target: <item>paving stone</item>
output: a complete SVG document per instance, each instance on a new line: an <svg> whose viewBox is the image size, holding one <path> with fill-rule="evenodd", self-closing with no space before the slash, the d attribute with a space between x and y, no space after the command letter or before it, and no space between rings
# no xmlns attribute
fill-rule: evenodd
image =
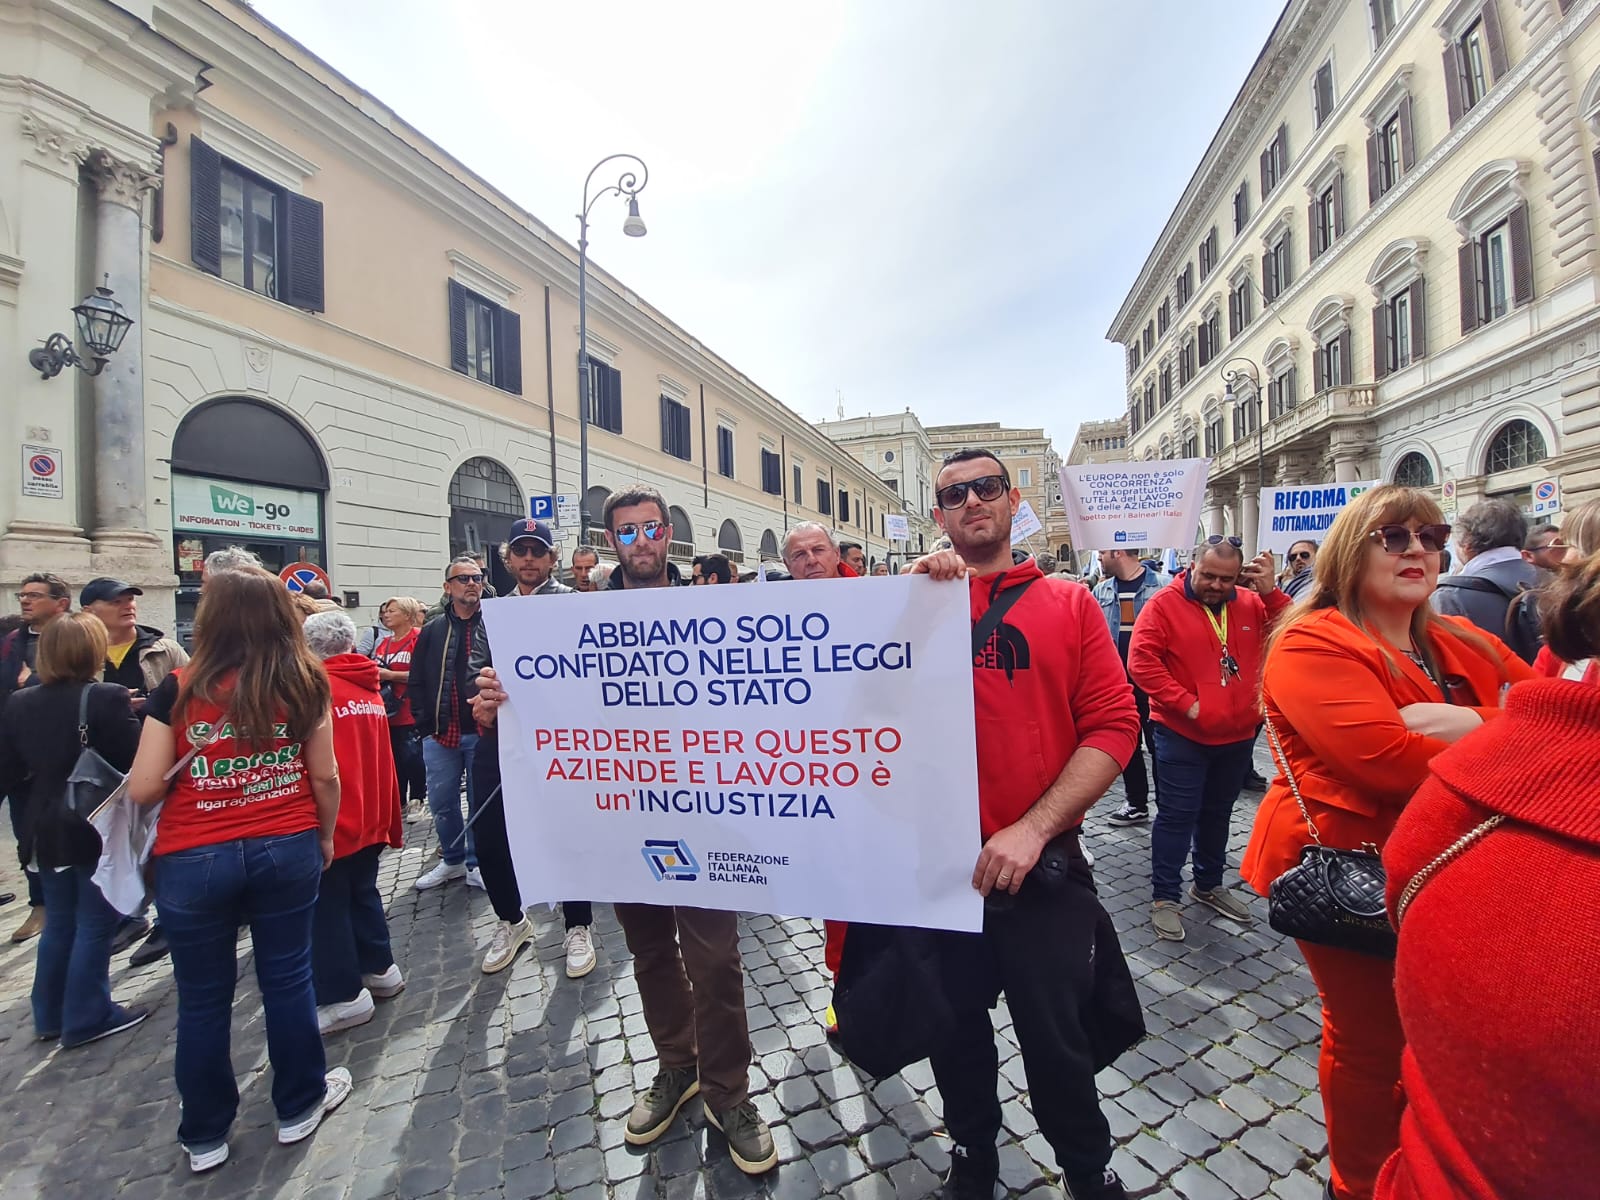
<svg viewBox="0 0 1600 1200"><path fill-rule="evenodd" d="M867 1168L858 1155L848 1147L836 1144L813 1154L810 1161L825 1189L836 1190L866 1174Z"/></svg>
<svg viewBox="0 0 1600 1200"><path fill-rule="evenodd" d="M1175 1192L1186 1200L1236 1200L1238 1194L1229 1186L1198 1165L1190 1164L1177 1171L1168 1182Z"/></svg>
<svg viewBox="0 0 1600 1200"><path fill-rule="evenodd" d="M788 1126L800 1143L811 1150L845 1141L845 1130L829 1112L820 1109L806 1112L792 1118Z"/></svg>

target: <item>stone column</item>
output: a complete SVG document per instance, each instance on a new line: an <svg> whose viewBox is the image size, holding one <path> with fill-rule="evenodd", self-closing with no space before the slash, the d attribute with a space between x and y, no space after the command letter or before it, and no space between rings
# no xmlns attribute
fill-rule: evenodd
<svg viewBox="0 0 1600 1200"><path fill-rule="evenodd" d="M142 343L143 324L143 206L145 194L160 184L157 176L142 166L117 159L101 148L90 153L83 171L96 190L93 280L108 287L134 318L134 323L102 372L92 380L94 423L94 506L89 529L96 553L115 553L121 548L147 552L161 545L148 526Z"/></svg>
<svg viewBox="0 0 1600 1200"><path fill-rule="evenodd" d="M1259 477L1253 472L1243 472L1239 480L1241 520L1238 532L1243 541L1244 554L1248 560L1258 552L1256 546L1259 530Z"/></svg>

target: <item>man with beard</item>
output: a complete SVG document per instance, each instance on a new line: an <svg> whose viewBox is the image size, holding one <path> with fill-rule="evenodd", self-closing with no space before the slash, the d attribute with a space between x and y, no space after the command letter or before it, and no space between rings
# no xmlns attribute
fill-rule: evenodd
<svg viewBox="0 0 1600 1200"><path fill-rule="evenodd" d="M971 882L986 898L982 933L944 933L940 942L945 978L970 980L971 988L950 998L958 1024L946 1047L930 1058L943 1103L946 1127L954 1143L945 1194L958 1200L990 1200L998 1174L997 1136L1003 1119L997 1092L998 1060L989 1010L1003 991L1015 1020L1033 1112L1075 1200L1124 1200L1124 1186L1109 1165L1113 1145L1094 1082L1096 1058L1106 1061L1108 1024L1096 1001L1111 989L1129 998L1127 1037L1139 1020L1132 982L1078 840L1085 814L1123 770L1137 745L1139 722L1131 687L1094 599L1086 588L1044 576L1032 559L1014 565L1009 535L1021 498L996 454L970 448L948 456L936 480L937 518L953 548L920 559L914 570L939 580L967 580L974 626L997 604L1004 614L974 662L981 846Z"/></svg>
<svg viewBox="0 0 1600 1200"><path fill-rule="evenodd" d="M471 827L483 886L499 919L481 965L484 974L494 974L510 966L521 948L535 931L525 912L507 835L503 799L498 794L501 784L497 726L483 726L472 769L475 796L484 797L484 810ZM526 518L515 521L500 554L516 583L510 596L540 596L576 594L553 577L559 558L550 527L545 522ZM568 979L588 976L597 963L591 934L592 911L589 901L563 901L565 968ZM474 679L481 668L493 662L486 634L481 654L474 654L468 671Z"/></svg>
<svg viewBox="0 0 1600 1200"><path fill-rule="evenodd" d="M660 1062L654 1082L636 1101L623 1133L629 1145L649 1145L663 1136L685 1103L699 1094L708 1122L724 1133L734 1165L750 1175L765 1172L777 1164L778 1152L767 1125L749 1098L750 1041L736 913L702 908L618 903L614 907L631 953L645 1021ZM602 509L605 532L620 561L604 585L606 591L676 587L679 572L667 559L672 530L667 502L657 489L640 484L613 492ZM507 699L492 667L479 674L479 694L475 707L480 725L493 725L498 706Z"/></svg>

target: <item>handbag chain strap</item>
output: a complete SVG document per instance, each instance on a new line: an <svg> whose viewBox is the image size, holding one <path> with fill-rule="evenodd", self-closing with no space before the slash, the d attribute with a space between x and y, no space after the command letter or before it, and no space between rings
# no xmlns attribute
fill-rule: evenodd
<svg viewBox="0 0 1600 1200"><path fill-rule="evenodd" d="M1441 869L1463 853L1504 821L1504 814L1496 814L1465 833L1416 873L1404 888L1396 906L1395 923L1398 928L1409 906L1424 884Z"/></svg>
<svg viewBox="0 0 1600 1200"><path fill-rule="evenodd" d="M1319 847L1323 845L1320 835L1304 801L1275 727L1270 717L1264 717L1270 747L1275 761L1283 772L1312 838Z"/></svg>

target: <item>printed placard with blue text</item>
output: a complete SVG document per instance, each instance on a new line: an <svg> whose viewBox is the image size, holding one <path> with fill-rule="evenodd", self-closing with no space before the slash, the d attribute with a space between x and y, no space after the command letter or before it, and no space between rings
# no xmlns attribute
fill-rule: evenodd
<svg viewBox="0 0 1600 1200"><path fill-rule="evenodd" d="M970 880L980 848L968 592L964 584L897 576L868 585L845 580L788 582L776 587L638 589L569 597L507 597L483 605L496 670L510 698L500 715L500 752L507 827L524 899L652 903L973 931L982 927L982 903Z"/></svg>

